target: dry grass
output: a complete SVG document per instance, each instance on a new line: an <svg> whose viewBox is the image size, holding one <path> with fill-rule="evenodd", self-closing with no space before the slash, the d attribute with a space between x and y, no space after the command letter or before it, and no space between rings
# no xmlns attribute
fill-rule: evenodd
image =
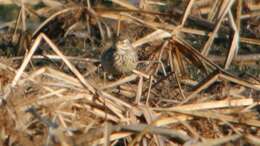
<svg viewBox="0 0 260 146"><path fill-rule="evenodd" d="M7 146L19 145L23 146L44 145L78 146L101 145L128 145L132 146L141 145L186 145L206 146L215 145L260 145L260 122L259 118L260 74L259 55L260 35L260 2L256 0L190 0L180 1L138 0L134 1L114 0L109 4L98 1L94 4L87 0L81 3L74 1L40 0L34 3L27 1L18 1L14 3L19 8L19 12L13 21L0 23L0 94L1 101L0 112L0 145ZM101 53L113 44L114 36L120 34L127 34L138 52L139 58L139 66L132 74L120 76L110 80L102 76L104 72L100 66L99 59ZM13 3L13 1L0 1L0 5ZM250 72L249 68L255 68L256 72Z"/></svg>

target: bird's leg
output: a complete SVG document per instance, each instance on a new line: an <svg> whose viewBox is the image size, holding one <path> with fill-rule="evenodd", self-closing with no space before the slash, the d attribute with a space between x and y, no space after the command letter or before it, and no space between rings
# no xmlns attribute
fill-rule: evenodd
<svg viewBox="0 0 260 146"><path fill-rule="evenodd" d="M105 86L106 81L106 77L107 73L105 72L103 72L103 79L104 77L103 82L103 86Z"/></svg>

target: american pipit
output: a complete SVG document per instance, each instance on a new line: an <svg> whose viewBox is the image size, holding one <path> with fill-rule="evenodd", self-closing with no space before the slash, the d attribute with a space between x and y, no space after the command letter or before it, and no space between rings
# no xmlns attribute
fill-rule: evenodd
<svg viewBox="0 0 260 146"><path fill-rule="evenodd" d="M112 47L103 52L101 56L101 63L105 71L114 75L124 74L128 74L129 73L134 69L135 69L137 65L138 57L134 47L132 45L129 39L122 38L118 38L120 39L115 43L114 47Z"/></svg>

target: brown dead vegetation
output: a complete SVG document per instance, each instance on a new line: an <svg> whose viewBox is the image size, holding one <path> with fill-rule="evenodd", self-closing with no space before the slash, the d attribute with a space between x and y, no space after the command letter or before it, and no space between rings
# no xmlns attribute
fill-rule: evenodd
<svg viewBox="0 0 260 146"><path fill-rule="evenodd" d="M14 21L0 22L0 96L1 100L0 113L0 145L7 146L59 145L64 146L115 145L154 145L158 146L171 145L200 146L207 145L260 145L259 97L260 93L260 12L260 2L256 0L186 0L180 1L160 0L113 0L106 2L100 0L94 1L40 0L33 2L25 1L0 1L0 5L15 4L20 9ZM112 46L116 36L122 34L127 34L138 53L139 59L139 66L129 75L124 75L110 79L105 76L99 61L101 53Z"/></svg>

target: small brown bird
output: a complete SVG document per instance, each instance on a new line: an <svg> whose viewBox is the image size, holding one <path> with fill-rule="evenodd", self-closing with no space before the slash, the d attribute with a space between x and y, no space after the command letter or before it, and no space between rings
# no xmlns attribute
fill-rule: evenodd
<svg viewBox="0 0 260 146"><path fill-rule="evenodd" d="M138 60L138 57L134 47L132 45L129 39L121 38L119 38L118 42L117 40L114 46L108 49L102 53L101 58L101 63L103 67L106 72L115 75L126 74L131 73L132 70L136 68Z"/></svg>

